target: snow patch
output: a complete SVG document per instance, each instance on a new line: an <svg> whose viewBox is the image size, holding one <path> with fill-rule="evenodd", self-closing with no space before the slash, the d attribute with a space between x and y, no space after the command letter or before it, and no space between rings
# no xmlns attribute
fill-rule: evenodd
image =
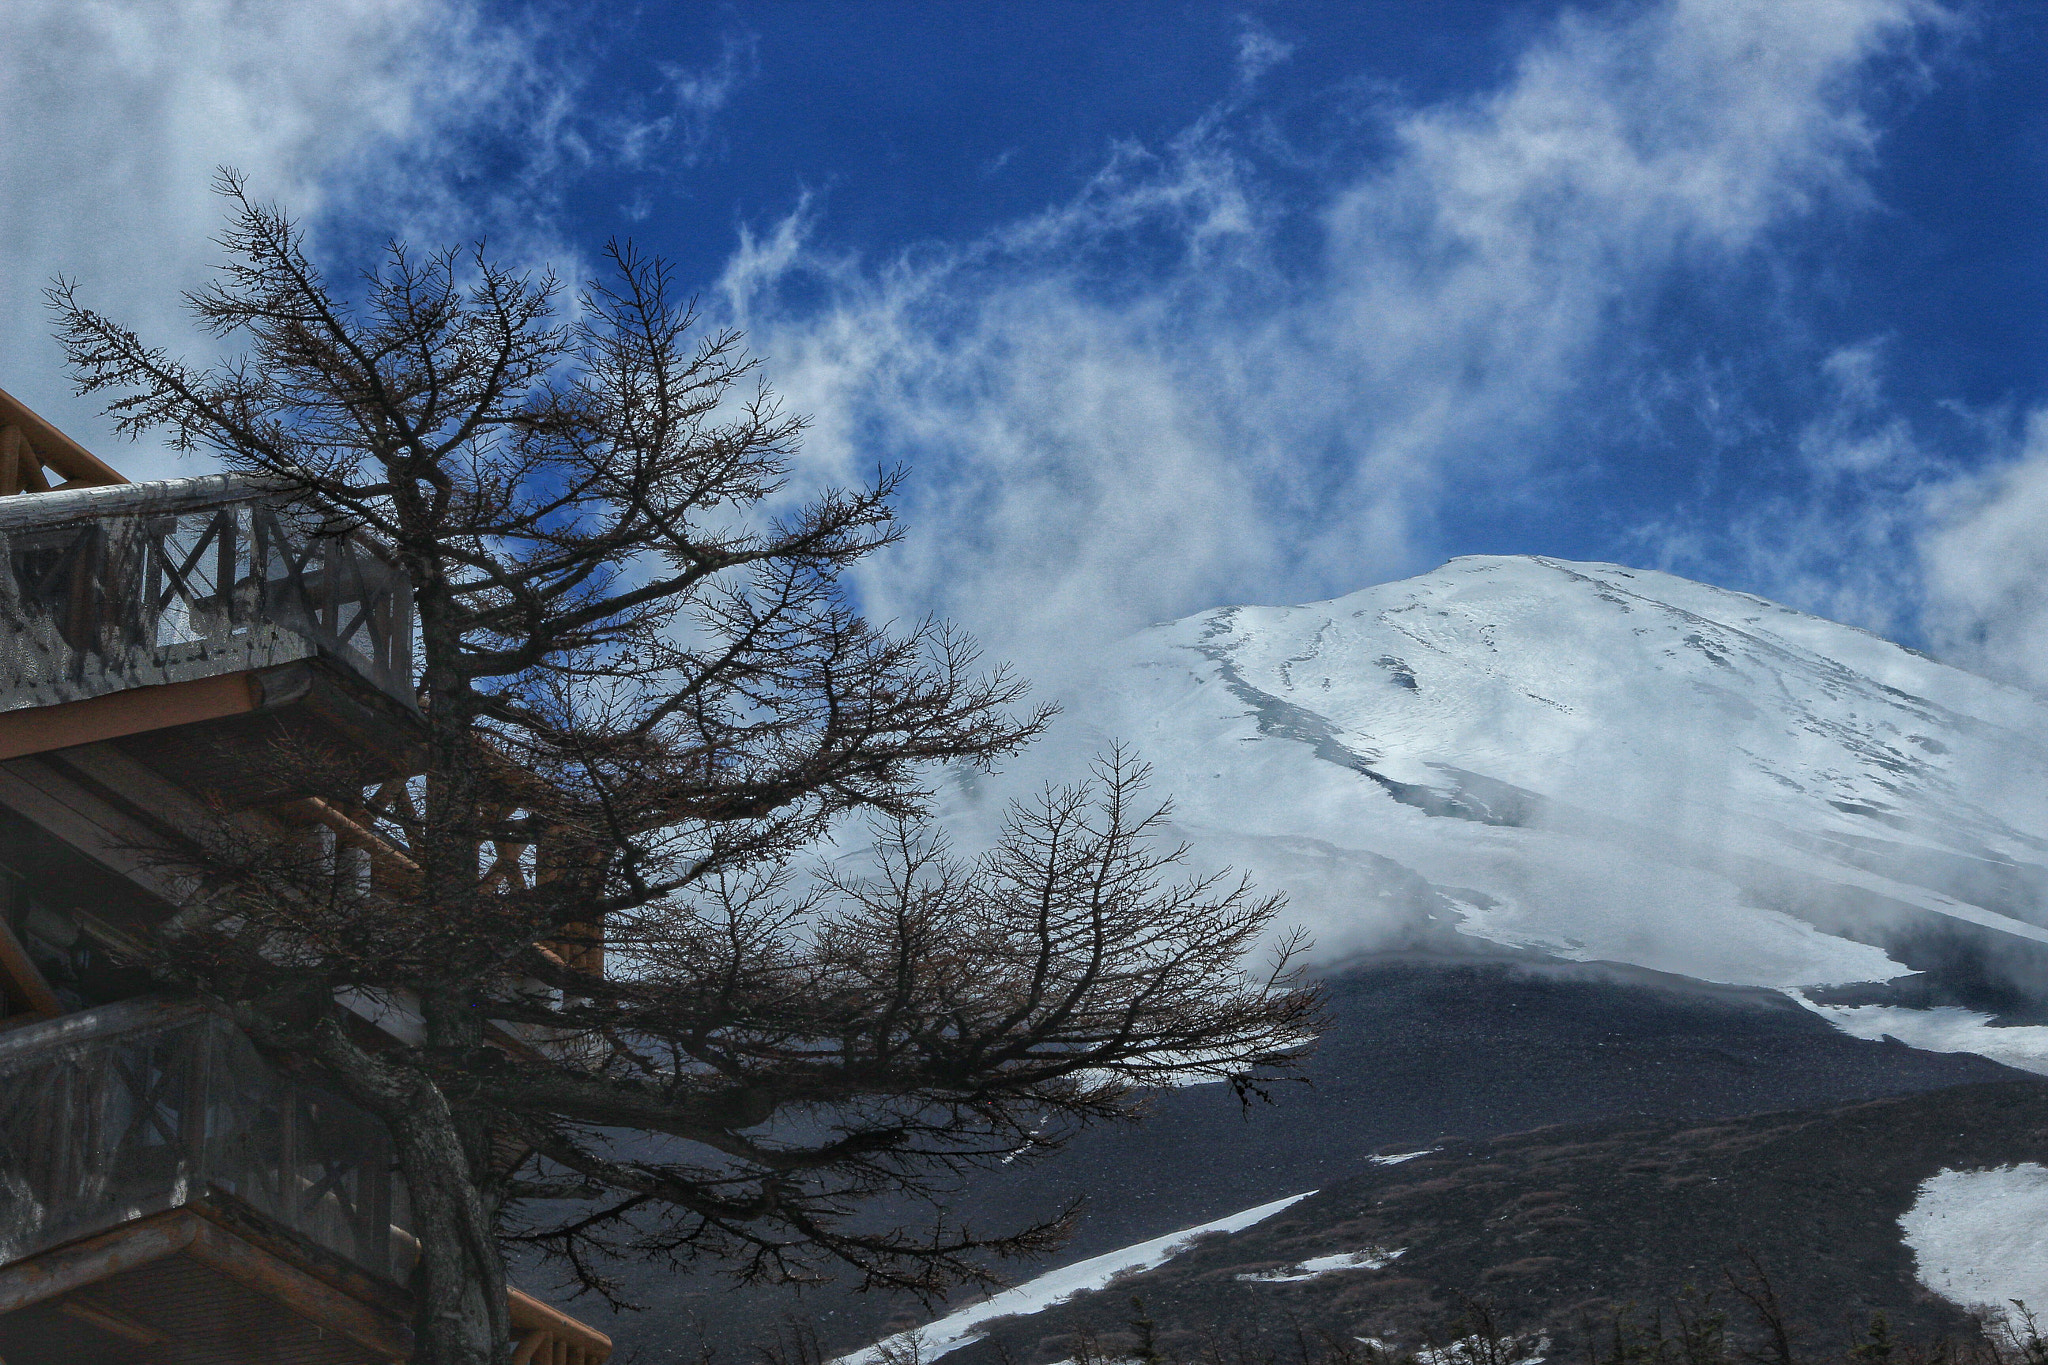
<svg viewBox="0 0 2048 1365"><path fill-rule="evenodd" d="M1117 1276L1153 1269L1182 1252L1204 1235L1235 1233L1263 1221L1315 1193L1311 1190L1053 1270L919 1328L895 1335L862 1350L838 1358L830 1365L886 1365L893 1360L931 1361L980 1339L980 1325L996 1318L1038 1312L1076 1294L1105 1288Z"/></svg>
<svg viewBox="0 0 2048 1365"><path fill-rule="evenodd" d="M1552 1344L1547 1336L1539 1337L1525 1343L1514 1337L1503 1337L1490 1340L1478 1334L1460 1339L1442 1347L1430 1347L1417 1351L1415 1358L1417 1365L1480 1365L1492 1361L1506 1361L1514 1365L1543 1365ZM1517 1355L1523 1349L1531 1354Z"/></svg>
<svg viewBox="0 0 2048 1365"><path fill-rule="evenodd" d="M1400 1164L1432 1153L1438 1149L1431 1148L1396 1154L1374 1155L1367 1158L1370 1163L1379 1166L1390 1166Z"/></svg>
<svg viewBox="0 0 2048 1365"><path fill-rule="evenodd" d="M1309 1258L1282 1270L1254 1273L1242 1273L1235 1276L1238 1281L1276 1283L1307 1281L1338 1272L1382 1269L1404 1254L1407 1249L1368 1248L1364 1250Z"/></svg>
<svg viewBox="0 0 2048 1365"><path fill-rule="evenodd" d="M2004 1310L2015 1299L2034 1305L2048 1304L2048 1169L2033 1162L1977 1171L1944 1170L1921 1184L1912 1206L1899 1219L1905 1244L1915 1253L1917 1278L1927 1289L1961 1306L1989 1305Z"/></svg>
<svg viewBox="0 0 2048 1365"><path fill-rule="evenodd" d="M1793 997L1851 1036L1879 1041L1888 1036L1925 1051L1976 1054L2021 1070L2048 1075L2048 1025L1995 1026L1990 1015L1950 1005L1923 1009L1881 1005L1843 1006L1816 1003L1793 991Z"/></svg>

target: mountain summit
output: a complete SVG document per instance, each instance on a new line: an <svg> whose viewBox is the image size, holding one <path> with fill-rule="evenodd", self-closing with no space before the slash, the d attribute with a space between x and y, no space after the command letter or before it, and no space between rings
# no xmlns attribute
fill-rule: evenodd
<svg viewBox="0 0 2048 1365"><path fill-rule="evenodd" d="M1144 630L1120 645L1076 708L1094 732L1133 740L1175 798L1178 826L1201 860L1249 867L1264 886L1284 889L1329 958L1391 949L1529 951L1556 958L1621 962L1716 982L1801 989L1854 1031L1985 1034L2009 1061L2044 1051L2036 1029L1975 1030L1991 1014L2031 1020L2048 999L2048 699L1955 668L1856 628L1660 572L1532 557L1465 557L1411 579L1300 607L1226 607ZM1899 1025L1900 1005L1947 1007Z"/></svg>

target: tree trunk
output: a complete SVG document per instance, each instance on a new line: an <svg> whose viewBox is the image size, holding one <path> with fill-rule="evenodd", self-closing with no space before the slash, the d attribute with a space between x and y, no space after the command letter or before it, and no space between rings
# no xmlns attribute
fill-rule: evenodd
<svg viewBox="0 0 2048 1365"><path fill-rule="evenodd" d="M510 1358L510 1323L502 1258L446 1098L429 1082L421 1078L415 1087L418 1104L391 1121L412 1205L412 1231L420 1242L420 1259L414 1281L419 1300L413 1365L504 1365Z"/></svg>
<svg viewBox="0 0 2048 1365"><path fill-rule="evenodd" d="M511 1357L509 1310L503 1260L470 1154L465 1149L458 1120L445 1095L430 1077L372 1055L351 1040L330 1020L319 1031L319 1054L353 1096L391 1129L411 1203L411 1231L419 1243L419 1260L413 1279L418 1306L414 1326L416 1341L410 1365L508 1365Z"/></svg>

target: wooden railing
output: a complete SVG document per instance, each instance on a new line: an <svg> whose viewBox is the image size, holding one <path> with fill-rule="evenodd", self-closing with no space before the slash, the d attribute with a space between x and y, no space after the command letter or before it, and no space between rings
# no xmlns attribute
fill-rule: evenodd
<svg viewBox="0 0 2048 1365"><path fill-rule="evenodd" d="M613 1348L610 1337L516 1289L509 1290L509 1308L515 1346L514 1365L604 1365Z"/></svg>
<svg viewBox="0 0 2048 1365"><path fill-rule="evenodd" d="M232 475L82 489L0 500L0 612L15 628L0 638L0 709L80 700L129 687L178 682L320 656L345 665L394 699L412 706L412 599L406 574L364 536L337 530L259 484Z"/></svg>
<svg viewBox="0 0 2048 1365"><path fill-rule="evenodd" d="M246 1224L249 1212L394 1287L404 1285L417 1251L389 1132L366 1112L318 1085L273 1069L230 1022L197 1006L141 998L0 1033L0 1266L176 1208L216 1205ZM508 1302L518 1365L604 1365L613 1348L609 1336L514 1288Z"/></svg>
<svg viewBox="0 0 2048 1365"><path fill-rule="evenodd" d="M389 1282L402 1283L411 1259L410 1238L397 1229L410 1220L389 1134L375 1119L332 1091L273 1069L229 1022L202 1009L138 999L0 1033L0 1264L149 1214L223 1198Z"/></svg>

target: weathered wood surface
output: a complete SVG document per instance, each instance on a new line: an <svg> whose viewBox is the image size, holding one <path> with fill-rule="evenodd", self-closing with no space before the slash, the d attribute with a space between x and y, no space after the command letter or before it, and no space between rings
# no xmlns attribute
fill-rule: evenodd
<svg viewBox="0 0 2048 1365"><path fill-rule="evenodd" d="M405 1208L389 1135L372 1117L335 1093L269 1066L228 1021L204 1011L131 1001L0 1033L0 1250L0 1255L29 1256L135 1216L224 1195L332 1255L393 1283L403 1280L402 1246L391 1230Z"/></svg>
<svg viewBox="0 0 2048 1365"><path fill-rule="evenodd" d="M124 1271L185 1250L197 1239L203 1221L177 1210L142 1219L59 1248L0 1267L0 1314L12 1312L109 1278Z"/></svg>
<svg viewBox="0 0 2048 1365"><path fill-rule="evenodd" d="M132 688L80 700L22 710L0 711L0 761L164 728L250 712L258 704L250 673L239 672L173 683Z"/></svg>
<svg viewBox="0 0 2048 1365"><path fill-rule="evenodd" d="M395 1358L411 1353L411 1332L390 1316L350 1296L206 1220L187 1214L201 1225L187 1251L195 1259L282 1304L296 1314L336 1332L368 1348Z"/></svg>
<svg viewBox="0 0 2048 1365"><path fill-rule="evenodd" d="M0 918L0 979L4 981L9 1006L18 1004L21 1010L42 1018L53 1017L63 1012L62 1006L48 982L6 921Z"/></svg>

